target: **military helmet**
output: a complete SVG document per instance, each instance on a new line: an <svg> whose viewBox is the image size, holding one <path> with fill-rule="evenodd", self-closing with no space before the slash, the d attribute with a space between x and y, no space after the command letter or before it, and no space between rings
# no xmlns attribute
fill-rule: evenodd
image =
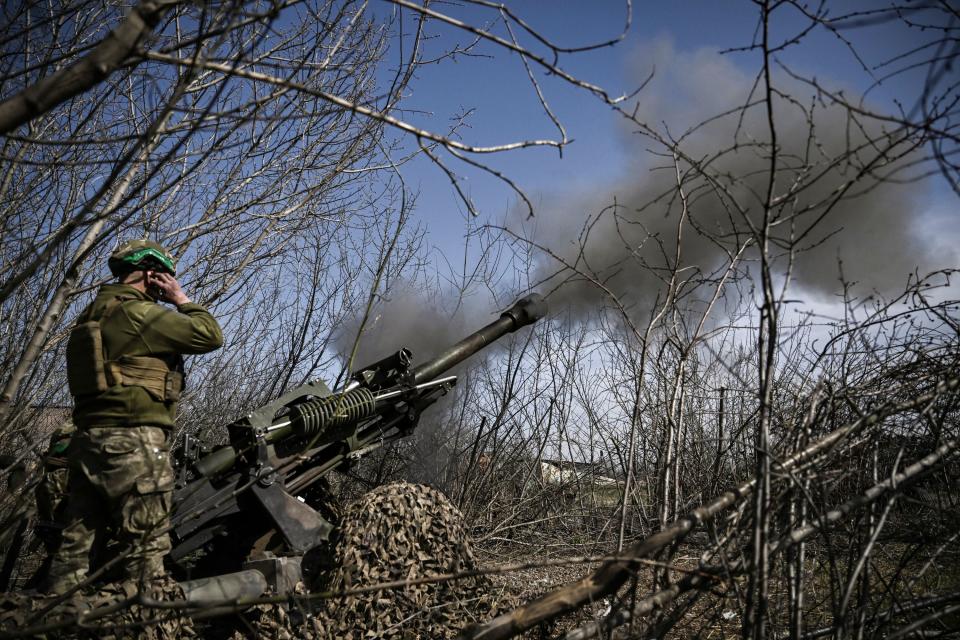
<svg viewBox="0 0 960 640"><path fill-rule="evenodd" d="M151 269L175 275L176 269L176 261L170 252L154 241L144 239L125 241L111 255L108 262L109 267L114 276L119 277L129 272L144 269Z"/></svg>

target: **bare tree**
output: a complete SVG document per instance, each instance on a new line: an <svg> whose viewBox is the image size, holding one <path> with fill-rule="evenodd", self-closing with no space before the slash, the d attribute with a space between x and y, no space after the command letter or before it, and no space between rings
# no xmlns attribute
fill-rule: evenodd
<svg viewBox="0 0 960 640"><path fill-rule="evenodd" d="M657 532L623 547L620 555L584 578L465 633L463 637L506 638L606 597L615 599L610 615L569 632L567 638L596 637L628 624L637 637L698 636L716 628L745 637L867 636L896 619L905 635L950 613L951 592L927 602L906 573L928 570L957 548L949 522L956 503L942 500L956 471L957 338L951 270L919 273L898 294L888 281L866 297L864 284L843 279L848 270L875 284L854 260L844 261L838 279L846 295L839 321L788 315L791 295L823 291L836 258L824 249L860 242L850 253L873 265L864 248L883 253L887 242L874 240L857 219L882 224L909 216L904 191L936 174L956 189L956 84L944 70L956 60L957 15L947 4L887 7L837 15L831 4L760 3L754 41L736 52L751 52L760 63L733 105L718 113L705 113L687 129L646 120L643 100L621 112L652 147L653 169L645 183L587 222L572 250L549 233L519 241L542 252L540 276L556 300L578 305L584 321L594 324L611 308L634 340L619 340L640 383L641 420L624 440L656 443L655 457L645 466L656 479ZM877 84L857 97L792 70L790 52L822 29L856 54L855 31L880 24L900 34L932 32L919 47L894 52L875 68L857 58ZM926 488L924 525L938 532L905 550L894 542L917 521L897 515L897 504L918 485ZM901 107L870 99L873 88L918 70L921 90L915 103ZM699 491L705 467L736 487L712 500ZM779 40L770 34L787 24L795 31ZM924 261L903 249L891 259ZM681 557L692 553L700 558L693 567ZM928 611L911 622L909 611Z"/></svg>

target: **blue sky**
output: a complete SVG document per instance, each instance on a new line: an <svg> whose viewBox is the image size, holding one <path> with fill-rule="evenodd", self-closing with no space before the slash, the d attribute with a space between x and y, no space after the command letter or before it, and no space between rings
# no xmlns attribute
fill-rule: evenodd
<svg viewBox="0 0 960 640"><path fill-rule="evenodd" d="M463 141L483 145L505 143L527 138L556 137L557 132L543 114L518 57L500 51L492 58L463 56L420 71L404 107L429 113L408 113L410 121L441 130L451 116L472 109ZM565 149L562 160L553 148L536 148L482 158L520 183L536 205L548 204L555 198L613 185L634 167L638 151L622 119L593 97L535 69L547 97L574 142ZM747 0L691 0L683 2L657 1L634 3L633 23L625 39L613 47L561 57L560 67L617 95L635 89L651 69L651 61L644 58L653 43L667 43L678 55L718 51L750 44L758 20L757 6ZM624 3L612 0L598 2L527 0L508 3L511 8L548 38L562 46L576 47L607 40L621 32L625 19ZM444 175L427 161L414 161L404 171L409 186L419 190L418 218L429 225L431 242L457 262L465 226L465 212ZM810 34L802 45L786 50L781 56L791 67L830 83L861 92L874 81L840 39L821 29ZM482 213L481 220L501 220L516 204L516 196L497 181L453 161L450 166L466 177L463 184ZM869 66L885 61L891 51L909 48L919 32L880 26L843 32ZM872 102L887 105L890 98L913 95L917 86L917 75L888 81L870 92ZM797 11L788 7L778 12L773 29L774 37L796 33L800 26ZM448 46L454 37L466 44L470 39L452 28L434 24L430 32L440 36L426 47L429 52ZM438 10L479 25L494 15L453 5L437 5ZM724 56L730 64L752 75L758 67L759 53L741 52ZM941 218L953 207L953 196L940 184L934 185L934 209ZM880 1L834 3L845 11L886 5ZM539 225L548 220L550 211L537 211ZM492 53L490 47L479 47L478 53Z"/></svg>

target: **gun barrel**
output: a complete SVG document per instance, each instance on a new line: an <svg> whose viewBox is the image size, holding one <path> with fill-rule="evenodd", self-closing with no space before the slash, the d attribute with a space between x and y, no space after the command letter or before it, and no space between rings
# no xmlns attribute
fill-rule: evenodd
<svg viewBox="0 0 960 640"><path fill-rule="evenodd" d="M533 323L546 315L547 307L545 300L539 295L534 293L519 300L508 310L502 313L498 320L484 327L445 350L435 358L416 367L412 371L413 380L415 384L427 382L444 373L506 334Z"/></svg>
<svg viewBox="0 0 960 640"><path fill-rule="evenodd" d="M506 334L537 321L546 314L547 304L539 294L531 294L519 300L508 310L502 313L499 319L465 338L442 352L439 356L418 366L411 370L411 385L420 386L435 380L442 374ZM232 468L240 454L235 446L229 444L205 456L196 462L194 468L201 475L211 479ZM302 420L301 411L270 428L265 435L266 443L277 443L296 432L294 422ZM311 415L310 420L298 425L301 429L300 435L314 435L327 426L327 422ZM392 357L402 364L409 359L409 352L402 350ZM339 404L335 400L317 405L339 408ZM372 407L353 416L369 415ZM353 389L350 393L359 394L361 390ZM306 402L305 409L315 406ZM371 395L369 403L377 399ZM388 398L386 394L380 400Z"/></svg>

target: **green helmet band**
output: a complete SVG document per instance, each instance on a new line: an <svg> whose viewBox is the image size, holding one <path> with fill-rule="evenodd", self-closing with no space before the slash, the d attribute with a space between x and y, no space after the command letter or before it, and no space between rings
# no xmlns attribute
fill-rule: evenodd
<svg viewBox="0 0 960 640"><path fill-rule="evenodd" d="M157 261L159 265L171 274L175 274L175 268L172 260L156 249L150 247L146 247L135 251L128 255L123 257L120 261L129 264L133 266L140 267L140 263L147 258L151 258Z"/></svg>
<svg viewBox="0 0 960 640"><path fill-rule="evenodd" d="M64 453L68 449L71 442L69 437L65 437L52 445L51 449L51 453L58 455Z"/></svg>

